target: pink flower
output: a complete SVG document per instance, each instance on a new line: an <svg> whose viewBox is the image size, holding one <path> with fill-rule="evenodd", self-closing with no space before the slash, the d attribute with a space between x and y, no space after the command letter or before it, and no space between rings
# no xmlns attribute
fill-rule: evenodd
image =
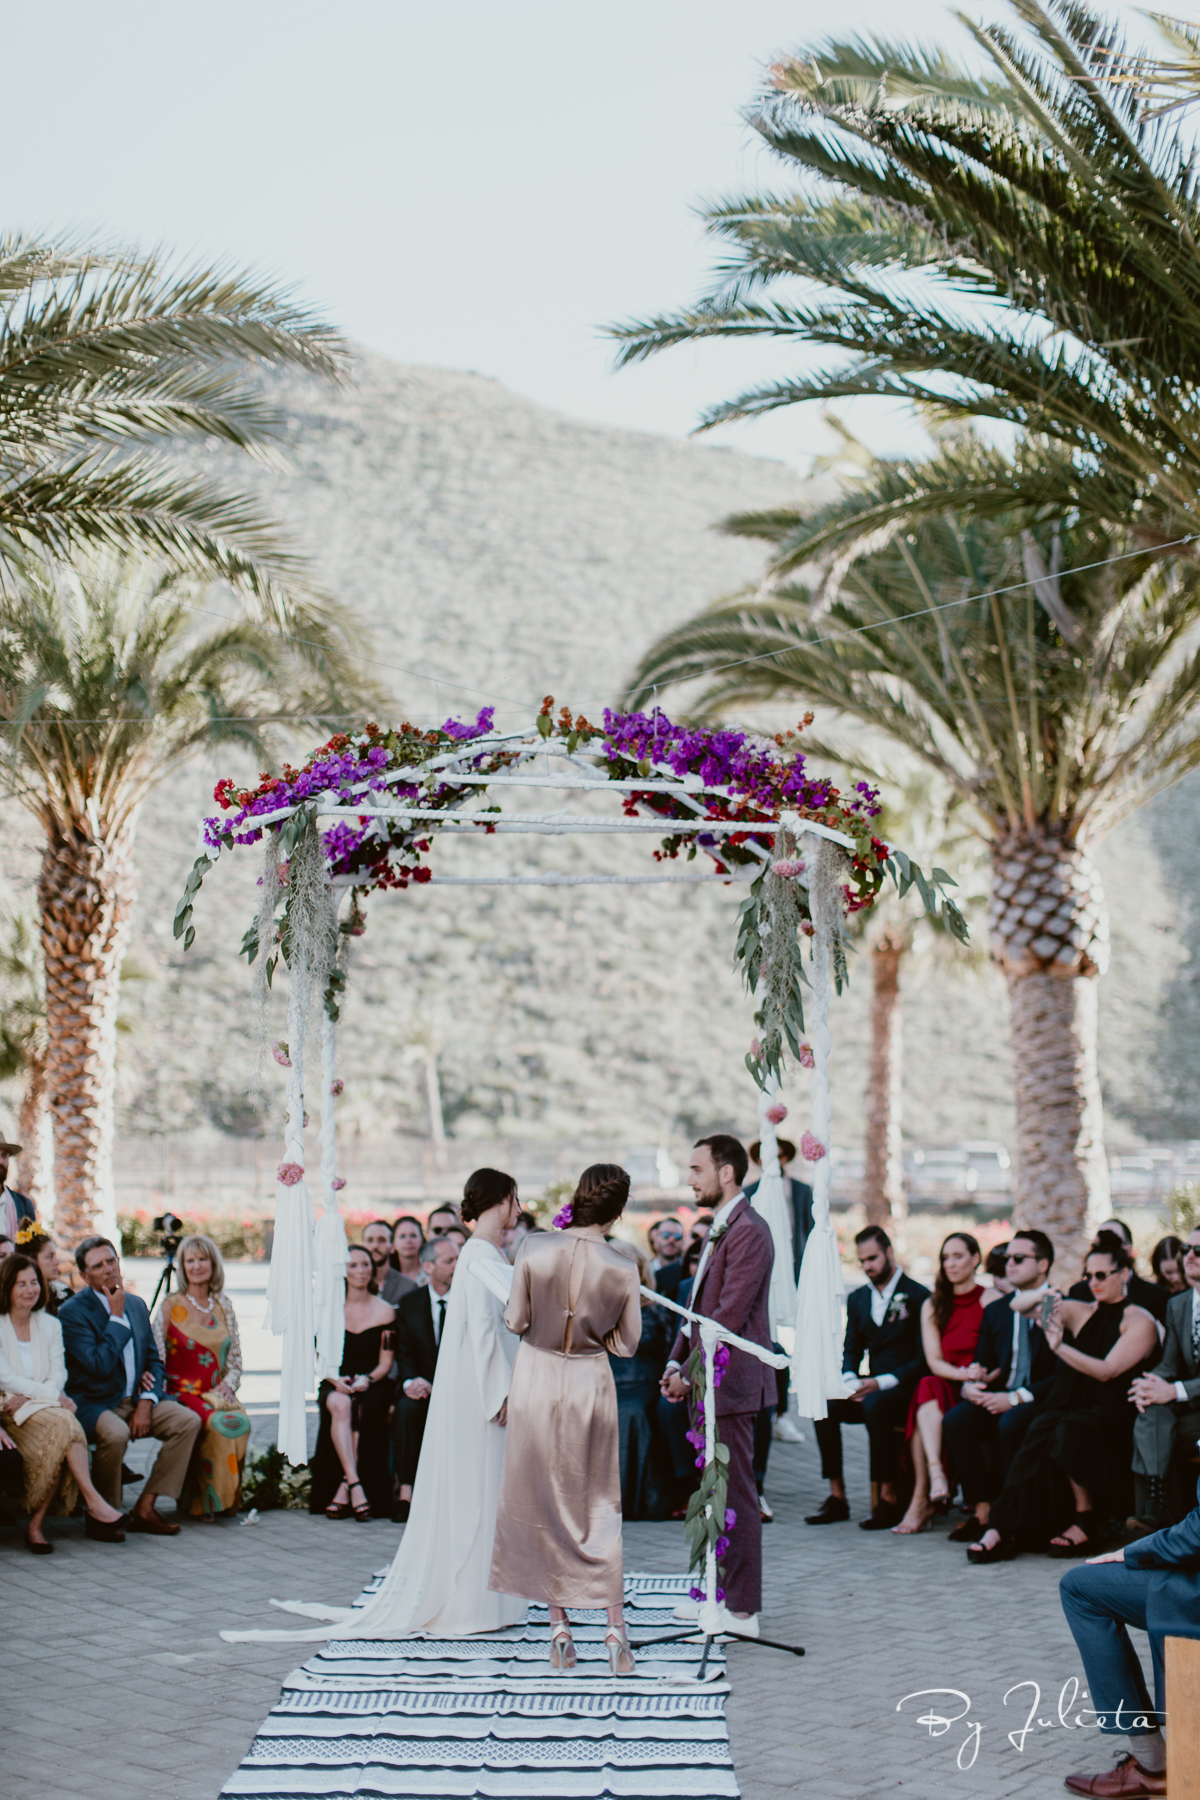
<svg viewBox="0 0 1200 1800"><path fill-rule="evenodd" d="M341 1096L344 1092L344 1082L340 1079L335 1079L331 1085L330 1090L331 1096L335 1098Z"/></svg>
<svg viewBox="0 0 1200 1800"><path fill-rule="evenodd" d="M299 1183L304 1178L304 1170L302 1166L294 1162L285 1162L280 1164L277 1170L277 1179L282 1185L290 1187Z"/></svg>
<svg viewBox="0 0 1200 1800"><path fill-rule="evenodd" d="M801 1066L807 1069L813 1069L815 1065L814 1053L811 1047L807 1042L802 1042L799 1051L799 1061Z"/></svg>
<svg viewBox="0 0 1200 1800"><path fill-rule="evenodd" d="M761 1046L757 1036L751 1039L750 1052L751 1056L756 1059L761 1056Z"/></svg>
<svg viewBox="0 0 1200 1800"><path fill-rule="evenodd" d="M800 1148L803 1159L809 1162L817 1162L826 1156L827 1152L826 1146L808 1130L802 1136Z"/></svg>
<svg viewBox="0 0 1200 1800"><path fill-rule="evenodd" d="M805 873L805 863L798 859L782 859L772 863L772 871L776 876L787 879L795 878Z"/></svg>
<svg viewBox="0 0 1200 1800"><path fill-rule="evenodd" d="M347 1185L346 1179L340 1176L336 1176L332 1178L330 1186L335 1191L341 1191Z"/></svg>
<svg viewBox="0 0 1200 1800"><path fill-rule="evenodd" d="M281 1066L287 1068L291 1067L288 1045L286 1041L280 1040L273 1047L272 1054L275 1061Z"/></svg>
<svg viewBox="0 0 1200 1800"><path fill-rule="evenodd" d="M815 933L815 928L810 920L800 920L799 929L802 934L808 937L812 937Z"/></svg>
<svg viewBox="0 0 1200 1800"><path fill-rule="evenodd" d="M766 1109L765 1117L770 1123L777 1126L783 1123L787 1116L787 1107L779 1102Z"/></svg>

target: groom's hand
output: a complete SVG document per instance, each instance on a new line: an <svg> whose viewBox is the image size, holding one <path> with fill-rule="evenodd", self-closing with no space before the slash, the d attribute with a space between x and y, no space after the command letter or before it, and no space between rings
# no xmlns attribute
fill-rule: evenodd
<svg viewBox="0 0 1200 1800"><path fill-rule="evenodd" d="M672 1403L679 1403L687 1398L690 1390L690 1385L677 1370L672 1370L664 1374L660 1386L662 1394Z"/></svg>

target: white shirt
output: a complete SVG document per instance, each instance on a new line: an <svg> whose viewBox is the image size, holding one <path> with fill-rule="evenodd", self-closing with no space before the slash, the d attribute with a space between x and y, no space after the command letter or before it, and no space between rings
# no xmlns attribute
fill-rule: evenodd
<svg viewBox="0 0 1200 1800"><path fill-rule="evenodd" d="M125 1391L124 1398L131 1398L134 1394L137 1375L132 1328L128 1320L123 1317L114 1317L110 1299L107 1294L100 1292L99 1296L108 1311L111 1320L125 1327L127 1334L123 1353L126 1376Z"/></svg>
<svg viewBox="0 0 1200 1800"><path fill-rule="evenodd" d="M1200 1289L1192 1289L1192 1332L1194 1337L1200 1322ZM1182 1380L1176 1380L1175 1385L1176 1400L1190 1404L1185 1384Z"/></svg>
<svg viewBox="0 0 1200 1800"><path fill-rule="evenodd" d="M1010 1384L1018 1367L1020 1323L1022 1315L1012 1308L1012 1303L1010 1298L1010 1308L1013 1313L1013 1332L1009 1379ZM1031 1391L1025 1387L1015 1388L1010 1385L1007 1389L1011 1406L1032 1403L1034 1397ZM1030 1292L1039 1299L1049 1290L1050 1284L1048 1280L1033 1290L1020 1290L1026 1293ZM1034 1322L1032 1315L1025 1315L1031 1330Z"/></svg>
<svg viewBox="0 0 1200 1800"><path fill-rule="evenodd" d="M449 1304L449 1291L444 1295L438 1295L431 1284L428 1289L431 1307L432 1327L435 1343L440 1347L441 1328L444 1322L444 1308ZM406 1394L414 1381L423 1378L413 1377L405 1380L402 1387Z"/></svg>
<svg viewBox="0 0 1200 1800"><path fill-rule="evenodd" d="M17 1343L18 1354L24 1374L32 1381L34 1377L34 1359L32 1338L25 1342L18 1338Z"/></svg>
<svg viewBox="0 0 1200 1800"><path fill-rule="evenodd" d="M713 1214L713 1224L702 1250L690 1294L690 1306L692 1311L698 1311L696 1300L711 1256L713 1240L721 1226L744 1196L740 1190L735 1196L721 1205Z"/></svg>
<svg viewBox="0 0 1200 1800"><path fill-rule="evenodd" d="M898 1265L882 1291L870 1282L870 1310L872 1322L880 1328L884 1322L888 1305L904 1272ZM873 1378L882 1392L898 1386L898 1377L893 1374L884 1373ZM848 1392L853 1393L861 1384L862 1378L856 1373L847 1373L843 1376Z"/></svg>

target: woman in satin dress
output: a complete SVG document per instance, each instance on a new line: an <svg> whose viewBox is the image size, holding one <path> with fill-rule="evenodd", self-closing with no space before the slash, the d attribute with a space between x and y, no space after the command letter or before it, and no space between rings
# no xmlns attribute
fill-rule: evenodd
<svg viewBox="0 0 1200 1800"><path fill-rule="evenodd" d="M584 1171L570 1205L571 1220L562 1231L527 1235L518 1254L505 1324L522 1339L509 1389L507 1436L490 1580L492 1590L526 1595L548 1604L551 1623L550 1666L561 1673L576 1664L566 1607L605 1607L609 1626L605 1641L612 1674L631 1675L635 1669L624 1626L617 1398L607 1353L632 1358L639 1346L642 1324L637 1263L628 1252L605 1242L605 1234L627 1204L630 1180L620 1166L600 1164Z"/></svg>

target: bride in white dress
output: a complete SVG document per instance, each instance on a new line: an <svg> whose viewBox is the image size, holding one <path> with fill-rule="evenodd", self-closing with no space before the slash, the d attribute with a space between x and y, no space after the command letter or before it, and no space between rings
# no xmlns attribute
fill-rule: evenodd
<svg viewBox="0 0 1200 1800"><path fill-rule="evenodd" d="M330 1609L292 1602L278 1603L286 1610L329 1621L323 1628L284 1632L221 1632L230 1641L327 1638L382 1639L418 1634L449 1638L501 1629L524 1620L528 1601L488 1589L504 1451L506 1406L512 1367L521 1340L504 1326L505 1294L512 1273L499 1245L520 1212L513 1178L496 1170L480 1169L466 1183L462 1213L464 1222L476 1220L474 1233L459 1255L449 1297L409 1516L399 1550L379 1590L362 1609Z"/></svg>

